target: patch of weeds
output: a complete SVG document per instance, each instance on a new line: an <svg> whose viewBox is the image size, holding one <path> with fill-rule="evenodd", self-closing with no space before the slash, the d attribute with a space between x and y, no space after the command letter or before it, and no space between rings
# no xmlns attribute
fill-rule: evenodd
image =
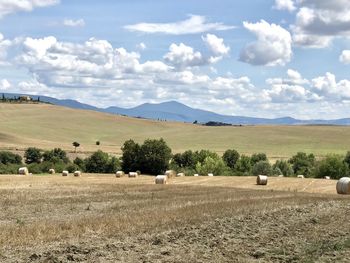
<svg viewBox="0 0 350 263"><path fill-rule="evenodd" d="M18 218L16 220L16 224L20 226L24 226L25 223L22 219Z"/></svg>

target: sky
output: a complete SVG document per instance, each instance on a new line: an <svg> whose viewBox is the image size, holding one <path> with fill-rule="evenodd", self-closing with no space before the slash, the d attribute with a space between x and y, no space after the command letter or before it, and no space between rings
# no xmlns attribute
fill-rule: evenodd
<svg viewBox="0 0 350 263"><path fill-rule="evenodd" d="M243 1L221 0L171 0L0 0L0 93L20 93L50 96L61 99L72 99L100 107L115 106L129 108L144 103L156 103L175 100L192 107L213 111L222 114L271 118L289 116L302 119L330 119L350 117L350 0L249 0Z"/></svg>

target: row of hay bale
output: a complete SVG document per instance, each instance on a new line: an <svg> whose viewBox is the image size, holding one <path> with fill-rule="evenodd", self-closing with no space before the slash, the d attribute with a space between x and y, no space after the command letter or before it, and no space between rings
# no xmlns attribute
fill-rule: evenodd
<svg viewBox="0 0 350 263"><path fill-rule="evenodd" d="M81 171L74 171L73 175L75 176L73 177L81 177L82 175ZM67 177L65 176L69 176L69 171L63 171L62 174L62 176Z"/></svg>
<svg viewBox="0 0 350 263"><path fill-rule="evenodd" d="M138 172L129 172L128 175L129 178L135 178L139 176L141 174ZM118 178L121 178L125 176L125 175L124 171L117 171L115 175L117 179Z"/></svg>

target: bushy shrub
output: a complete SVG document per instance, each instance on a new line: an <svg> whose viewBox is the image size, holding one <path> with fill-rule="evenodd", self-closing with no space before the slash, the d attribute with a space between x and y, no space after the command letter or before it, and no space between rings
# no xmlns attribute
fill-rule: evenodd
<svg viewBox="0 0 350 263"><path fill-rule="evenodd" d="M14 164L1 164L0 162L0 174L18 174L18 170L21 166L22 165Z"/></svg>
<svg viewBox="0 0 350 263"><path fill-rule="evenodd" d="M73 163L79 167L79 171L80 170L85 172L86 170L85 163L83 159L78 157L76 157L73 162Z"/></svg>
<svg viewBox="0 0 350 263"><path fill-rule="evenodd" d="M349 175L349 169L347 165L344 161L342 157L338 155L328 155L326 158L318 162L317 162L315 171L314 173L315 177L320 178L325 178L323 177L328 176L334 179L340 179L341 177L345 177Z"/></svg>
<svg viewBox="0 0 350 263"><path fill-rule="evenodd" d="M247 176L245 175L250 175L252 167L251 160L250 156L242 155L241 156L237 162L235 166L235 174L238 175L242 175Z"/></svg>
<svg viewBox="0 0 350 263"><path fill-rule="evenodd" d="M196 166L199 161L202 165L207 157L212 157L210 158L216 159L220 158L218 154L209 150L202 150L198 151L195 151L194 154L194 159Z"/></svg>
<svg viewBox="0 0 350 263"><path fill-rule="evenodd" d="M277 160L275 164L273 166L273 170L278 169L281 171L281 174L287 177L293 176L294 174L294 172L291 164L288 162L284 160ZM276 173L275 175L277 175Z"/></svg>
<svg viewBox="0 0 350 263"><path fill-rule="evenodd" d="M140 153L140 145L132 140L127 140L124 144L122 148L122 153L123 151L122 158L122 168L126 173L138 170L140 169L140 159L139 161Z"/></svg>
<svg viewBox="0 0 350 263"><path fill-rule="evenodd" d="M276 167L275 167L273 168L272 169L272 175L279 176L279 175L283 175L283 173L280 168Z"/></svg>
<svg viewBox="0 0 350 263"><path fill-rule="evenodd" d="M267 161L260 161L256 163L255 164L252 169L252 174L256 176L259 175L272 175L272 169L271 164Z"/></svg>
<svg viewBox="0 0 350 263"><path fill-rule="evenodd" d="M203 163L198 162L196 165L196 169L197 173L204 175L207 175L208 173L212 173L215 175L222 175L228 168L222 159L218 157L217 158L207 157L206 158Z"/></svg>
<svg viewBox="0 0 350 263"><path fill-rule="evenodd" d="M344 161L350 169L350 151L348 151L344 159Z"/></svg>
<svg viewBox="0 0 350 263"><path fill-rule="evenodd" d="M182 153L178 153L173 156L172 161L174 163L179 167L186 167L194 169L196 164L196 156L194 152L190 150L188 150L181 154Z"/></svg>
<svg viewBox="0 0 350 263"><path fill-rule="evenodd" d="M239 159L240 155L237 151L233 149L228 149L230 150L226 150L222 158L226 164L229 168L234 169L236 164Z"/></svg>
<svg viewBox="0 0 350 263"><path fill-rule="evenodd" d="M43 161L54 163L62 162L64 163L68 163L69 161L68 157L66 152L59 148L56 148L50 151L45 151L42 156L43 157Z"/></svg>
<svg viewBox="0 0 350 263"><path fill-rule="evenodd" d="M98 151L94 153L89 157L85 160L85 171L91 173L113 173L120 169L120 164L118 159L114 157L111 157L106 153L100 150L98 150ZM78 165L74 164L77 170L78 169L79 169Z"/></svg>
<svg viewBox="0 0 350 263"><path fill-rule="evenodd" d="M79 167L75 164L71 163L67 165L66 165L64 170L66 170L70 173L74 173L75 171L79 170Z"/></svg>
<svg viewBox="0 0 350 263"><path fill-rule="evenodd" d="M268 159L265 153L254 153L251 157L251 162L253 167L256 163L257 163L261 161L268 161Z"/></svg>
<svg viewBox="0 0 350 263"><path fill-rule="evenodd" d="M311 173L314 167L315 161L315 156L312 154L307 155L307 154L303 152L299 152L295 155L290 159L289 158L289 163L291 163L293 168L294 174L298 175L299 174L305 175L306 177L310 176Z"/></svg>
<svg viewBox="0 0 350 263"><path fill-rule="evenodd" d="M0 151L0 163L5 165L10 164L21 164L22 162L22 157L20 155L12 153L13 152L5 151Z"/></svg>
<svg viewBox="0 0 350 263"><path fill-rule="evenodd" d="M25 160L25 163L28 164L36 163L40 163L42 158L41 150L37 148L33 147L29 147L25 152L24 156Z"/></svg>

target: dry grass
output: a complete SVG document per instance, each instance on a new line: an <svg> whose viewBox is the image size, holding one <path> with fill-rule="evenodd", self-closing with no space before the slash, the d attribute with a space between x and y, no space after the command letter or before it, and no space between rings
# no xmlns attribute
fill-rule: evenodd
<svg viewBox="0 0 350 263"><path fill-rule="evenodd" d="M350 127L330 126L262 126L232 127L206 127L189 124L169 122L161 122L124 117L89 111L77 110L42 104L0 104L0 149L23 149L29 146L38 146L45 149L51 149L55 147L60 147L66 150L73 151L72 142L78 140L81 144L78 150L84 154L99 149L112 153L120 154L120 148L123 142L131 138L141 143L145 138L158 138L163 137L169 144L174 152L181 152L188 149L209 149L221 153L228 148L234 148L243 153L250 154L256 152L266 152L270 158L287 158L299 151L313 152L320 157L328 153L345 153L350 143ZM95 145L95 141L101 141L100 147Z"/></svg>
<svg viewBox="0 0 350 263"><path fill-rule="evenodd" d="M193 235L202 234L201 242L212 242L221 235L216 228L226 223L230 231L236 231L235 227L248 228L255 227L250 223L259 224L261 217L285 216L283 220L295 220L300 214L310 210L327 215L330 210L332 215L338 206L342 206L348 203L348 198L335 195L335 181L306 179L302 180L287 178L269 178L269 185L265 187L255 185L255 177L193 177L173 178L170 185L154 185L154 177L142 176L136 179L116 178L112 175L85 175L81 178L54 176L0 176L0 246L0 260L5 261L27 261L29 256L40 254L39 261L46 262L48 253L60 259L68 257L67 245L76 244L89 247L100 254L80 255L87 261L113 262L124 248L133 250L119 261L130 262L140 261L145 254L141 253L161 236L161 243L168 239L170 235L180 235L177 239L183 239L184 245L192 242L193 254L184 254L177 260L172 257L165 261L163 256L154 258L152 253L148 256L150 262L188 262L202 256L204 247L193 240ZM239 242L248 246L247 239L253 233L243 232L237 240L238 236L231 236L225 232L225 240ZM214 255L209 256L211 250L207 247L209 261L214 262ZM219 262L224 262L230 258L221 254ZM280 227L283 222L277 220L273 222ZM106 245L116 247L107 250ZM299 220L306 219L302 214ZM269 233L260 233L263 237ZM194 232L187 236L187 231ZM168 244L171 251L173 245ZM313 194L305 192L318 192ZM213 222L218 222L216 227Z"/></svg>

